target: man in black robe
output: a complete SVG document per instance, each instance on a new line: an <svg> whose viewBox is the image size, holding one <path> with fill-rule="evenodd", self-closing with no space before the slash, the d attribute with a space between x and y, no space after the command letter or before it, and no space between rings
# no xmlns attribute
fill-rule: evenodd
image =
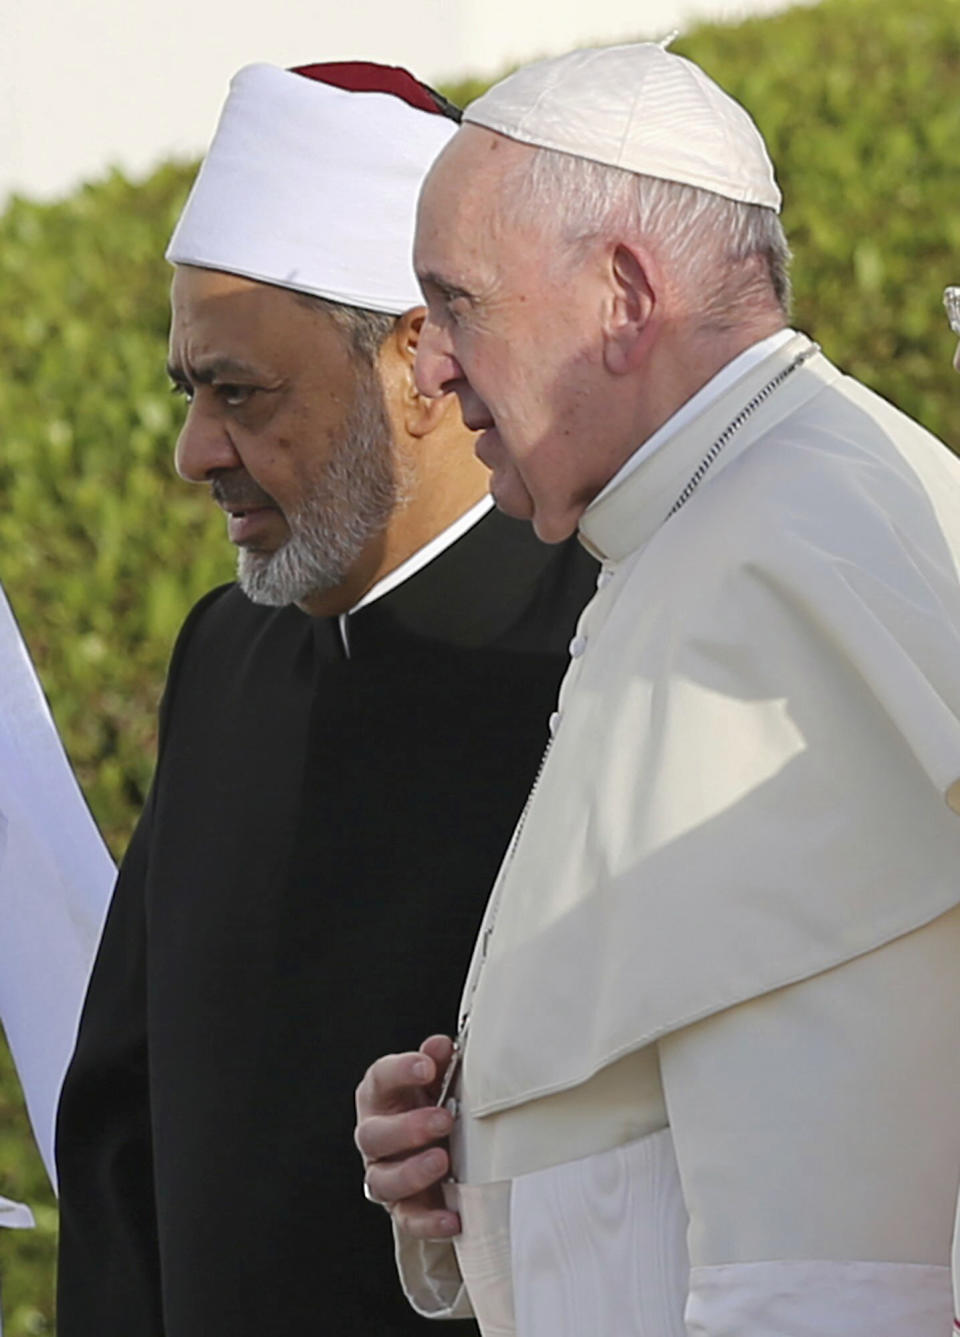
<svg viewBox="0 0 960 1337"><path fill-rule="evenodd" d="M183 476L210 485L239 550L238 584L211 591L190 613L174 652L163 702L157 774L117 885L60 1108L57 1144L62 1203L59 1337L262 1337L266 1334L407 1334L426 1330L401 1297L385 1243L387 1216L363 1201L349 1145L354 1087L371 1052L408 1048L425 1033L449 1026L484 901L539 760L578 612L594 586L594 566L576 544L542 547L523 525L494 511L455 402L424 400L411 379L421 316L408 256L419 177L455 125L442 101L401 71L354 65L242 70L168 253L175 266L170 374L190 403L176 458Z"/></svg>

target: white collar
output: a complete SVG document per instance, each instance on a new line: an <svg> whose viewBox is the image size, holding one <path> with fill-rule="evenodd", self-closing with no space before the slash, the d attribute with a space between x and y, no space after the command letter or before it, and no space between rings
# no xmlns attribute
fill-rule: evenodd
<svg viewBox="0 0 960 1337"><path fill-rule="evenodd" d="M797 333L793 329L785 328L751 345L723 367L644 442L636 449L591 502L591 506L601 500L640 464L648 459L674 434L715 401L742 375L788 342Z"/></svg>
<svg viewBox="0 0 960 1337"><path fill-rule="evenodd" d="M667 447L644 455L635 468L586 508L579 520L579 540L599 561L615 565L629 554L643 547L658 529L694 494L706 474L712 479L760 437L841 375L820 353L818 347L805 335L798 333L734 379L720 395L702 407L682 426L671 430Z"/></svg>
<svg viewBox="0 0 960 1337"><path fill-rule="evenodd" d="M373 585L345 616L351 616L399 586L427 565L454 543L484 516L494 505L492 496L488 493L449 526Z"/></svg>
<svg viewBox="0 0 960 1337"><path fill-rule="evenodd" d="M338 622L345 651L349 654L348 620L351 616L400 586L425 567L466 533L492 509L494 504L492 496L488 493L445 529L374 584L366 593L347 613L339 615Z"/></svg>

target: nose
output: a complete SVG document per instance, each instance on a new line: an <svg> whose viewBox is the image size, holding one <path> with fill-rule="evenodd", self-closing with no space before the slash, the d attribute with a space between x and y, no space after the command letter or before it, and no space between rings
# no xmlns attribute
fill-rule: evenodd
<svg viewBox="0 0 960 1337"><path fill-rule="evenodd" d="M175 466L179 475L187 481L200 483L207 482L220 471L235 469L241 466L242 462L223 424L216 415L206 411L198 395L190 405L175 448Z"/></svg>
<svg viewBox="0 0 960 1337"><path fill-rule="evenodd" d="M421 394L431 398L437 398L454 389L456 382L465 379L463 371L453 353L449 337L428 315L423 326L417 348L414 371L417 387Z"/></svg>

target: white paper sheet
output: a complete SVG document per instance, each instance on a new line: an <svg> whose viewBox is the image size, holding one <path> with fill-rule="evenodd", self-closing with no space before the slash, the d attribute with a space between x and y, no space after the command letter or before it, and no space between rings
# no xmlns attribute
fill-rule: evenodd
<svg viewBox="0 0 960 1337"><path fill-rule="evenodd" d="M6 598L0 586L0 1016L19 1075L36 1141L54 1188L56 1183L53 1149L56 1108L63 1076L74 1044L80 1011L116 870L84 800L61 743L43 693ZM20 1205L1 1200L0 1226L30 1224Z"/></svg>

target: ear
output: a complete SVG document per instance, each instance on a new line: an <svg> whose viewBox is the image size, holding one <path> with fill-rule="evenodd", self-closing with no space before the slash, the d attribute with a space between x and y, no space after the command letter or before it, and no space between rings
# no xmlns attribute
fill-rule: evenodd
<svg viewBox="0 0 960 1337"><path fill-rule="evenodd" d="M414 377L414 364L419 340L426 315L426 307L416 306L399 317L381 352L381 374L389 388L394 406L408 435L415 438L425 437L437 427L450 407L451 396L445 395L440 398L426 398L417 389Z"/></svg>
<svg viewBox="0 0 960 1337"><path fill-rule="evenodd" d="M604 363L608 371L615 375L622 375L633 371L644 357L650 341L651 323L657 304L657 295L660 289L659 270L653 257L640 246L619 243L609 258L609 290L604 323Z"/></svg>

